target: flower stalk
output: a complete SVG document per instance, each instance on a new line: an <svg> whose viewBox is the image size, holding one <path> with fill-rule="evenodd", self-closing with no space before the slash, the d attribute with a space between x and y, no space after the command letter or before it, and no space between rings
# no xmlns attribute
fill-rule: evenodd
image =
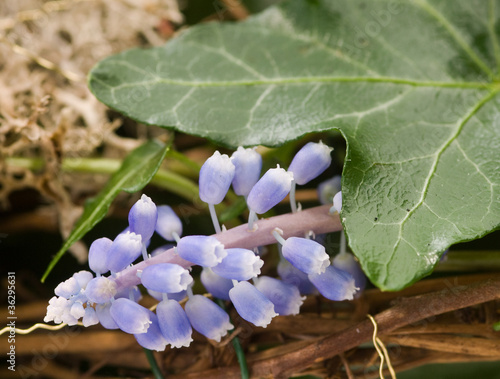
<svg viewBox="0 0 500 379"><path fill-rule="evenodd" d="M241 248L252 249L259 246L274 244L276 241L272 233L277 226L284 231L283 237L286 239L293 236L303 236L305 230L311 230L316 234L321 234L343 230L338 214L332 215L328 213L330 206L324 205L304 210L299 213L281 215L266 219L261 219L255 223L258 227L256 231L249 233L247 224L243 224L213 236L223 244L225 248ZM136 274L138 270L143 270L147 266L160 263L175 263L185 268L191 267L191 263L183 259L176 254L172 247L163 253L125 269L121 273L118 277L114 279L117 285L117 291L134 286L140 283L140 279Z"/></svg>

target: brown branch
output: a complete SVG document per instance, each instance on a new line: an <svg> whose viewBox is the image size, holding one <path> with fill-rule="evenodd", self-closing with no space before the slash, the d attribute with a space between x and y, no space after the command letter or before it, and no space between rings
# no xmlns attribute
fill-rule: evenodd
<svg viewBox="0 0 500 379"><path fill-rule="evenodd" d="M399 337L403 335L436 334L465 334L473 336L478 336L490 338L500 338L500 333L494 331L490 325L486 324L475 324L451 323L435 323L426 325L424 329L420 326L410 326L401 328L389 333L391 335L393 334Z"/></svg>
<svg viewBox="0 0 500 379"><path fill-rule="evenodd" d="M398 304L375 316L380 334L389 333L399 328L420 322L425 327L427 318L455 310L479 304L500 298L500 277L474 283L468 286L459 286L401 300ZM265 377L286 378L294 373L299 372L315 363L320 362L333 357L371 339L373 331L373 326L370 320L366 320L341 332L330 335L322 339L312 341L305 346L301 346L293 351L267 359L256 361L250 364L250 372L252 377ZM223 370L225 378L239 378L240 373L238 366L231 366L181 376L185 378L202 378L206 379L218 377Z"/></svg>
<svg viewBox="0 0 500 379"><path fill-rule="evenodd" d="M441 335L396 336L383 337L384 342L395 343L404 346L422 348L430 350L445 352L491 357L491 356L500 358L500 340L498 339L493 340L489 339L472 337L464 337L439 334Z"/></svg>

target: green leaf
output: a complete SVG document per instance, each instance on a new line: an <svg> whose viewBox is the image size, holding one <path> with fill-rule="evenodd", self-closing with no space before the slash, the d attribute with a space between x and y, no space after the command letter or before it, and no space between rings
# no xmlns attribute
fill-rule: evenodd
<svg viewBox="0 0 500 379"><path fill-rule="evenodd" d="M498 69L500 64L499 25L500 6L495 0L415 0L410 2L351 0L295 0L270 8L263 13L238 24L205 24L188 30L162 47L146 50L131 50L102 61L92 71L89 78L90 88L101 101L135 119L205 137L229 146L262 144L277 145L309 132L339 129L346 139L348 148L343 177L344 206L342 219L350 245L371 280L382 289L397 290L430 273L444 250L454 243L477 238L499 227L500 213L500 125Z"/></svg>
<svg viewBox="0 0 500 379"><path fill-rule="evenodd" d="M61 248L51 261L41 280L43 283L58 261L71 246L75 242L80 239L100 221L104 218L112 202L121 190L131 193L139 191L147 185L158 170L168 150L168 146L160 142L155 140L146 143L137 148L129 154L123 162L119 170L115 172L100 193L93 199L87 202L82 215L75 225L70 235Z"/></svg>

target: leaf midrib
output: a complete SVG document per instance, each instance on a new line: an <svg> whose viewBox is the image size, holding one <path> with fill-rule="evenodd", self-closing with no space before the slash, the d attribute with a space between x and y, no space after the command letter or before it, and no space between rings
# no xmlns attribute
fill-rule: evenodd
<svg viewBox="0 0 500 379"><path fill-rule="evenodd" d="M113 90L131 87L152 85L159 84L165 84L190 87L223 87L246 86L274 85L323 83L350 82L364 82L382 84L398 84L419 87L451 88L470 89L494 89L494 83L488 82L450 82L422 81L391 77L330 77L326 76L312 77L276 78L277 79L249 80L219 81L202 82L200 81L189 81L168 79L159 77L154 80L143 81L130 83L123 83L117 86L112 86L94 75L90 78ZM123 62L114 62L118 64Z"/></svg>

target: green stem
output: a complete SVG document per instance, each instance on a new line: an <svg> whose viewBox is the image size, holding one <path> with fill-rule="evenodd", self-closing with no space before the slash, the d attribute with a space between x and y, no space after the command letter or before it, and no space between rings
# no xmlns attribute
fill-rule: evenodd
<svg viewBox="0 0 500 379"><path fill-rule="evenodd" d="M241 376L242 379L249 379L249 374L245 354L242 347L238 337L234 337L231 341L236 354L239 365L240 366ZM223 300L219 299L216 299L216 301L221 308L226 311L226 308ZM229 332L231 333L235 330L233 328L233 330Z"/></svg>
<svg viewBox="0 0 500 379"><path fill-rule="evenodd" d="M199 172L201 167L199 164L185 156L185 155L173 149L170 149L167 153L167 158L172 158L177 161L181 163L191 171L197 176Z"/></svg>
<svg viewBox="0 0 500 379"><path fill-rule="evenodd" d="M190 180L170 171L159 169L156 174L151 181L151 183L155 184L162 188L164 188L178 195L195 204L199 202L199 190L197 185Z"/></svg>
<svg viewBox="0 0 500 379"><path fill-rule="evenodd" d="M157 363L152 351L148 349L144 348L143 348L149 363L151 367L152 374L153 374L155 379L164 379L164 377Z"/></svg>
<svg viewBox="0 0 500 379"><path fill-rule="evenodd" d="M171 171L160 169L153 178L151 182L162 188L166 189L182 197L191 202L195 202L198 198L198 186L190 180ZM64 158L62 162L61 169L66 172L98 173L103 174L112 174L120 168L122 162L118 159L98 158ZM38 170L44 168L44 160L40 158L28 158L12 157L4 159L7 165L9 165L34 170Z"/></svg>

